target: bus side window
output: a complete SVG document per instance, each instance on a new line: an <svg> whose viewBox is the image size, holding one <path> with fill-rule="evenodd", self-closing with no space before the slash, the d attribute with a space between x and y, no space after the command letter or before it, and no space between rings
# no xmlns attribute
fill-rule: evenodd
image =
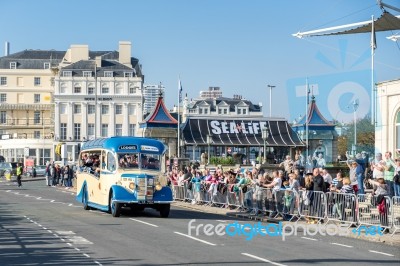
<svg viewBox="0 0 400 266"><path fill-rule="evenodd" d="M115 169L115 165L116 163L115 158L113 154L114 153L108 152L107 155L107 169L110 171L114 171Z"/></svg>

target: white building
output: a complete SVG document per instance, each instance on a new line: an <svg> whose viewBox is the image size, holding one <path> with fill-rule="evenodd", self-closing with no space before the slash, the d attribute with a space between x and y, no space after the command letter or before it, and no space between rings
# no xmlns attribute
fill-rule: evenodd
<svg viewBox="0 0 400 266"><path fill-rule="evenodd" d="M145 115L151 113L155 107L159 98L161 92L161 96L164 96L165 91L165 87L160 83L159 85L153 85L145 84L143 87L143 93L144 103L143 112Z"/></svg>
<svg viewBox="0 0 400 266"><path fill-rule="evenodd" d="M56 142L66 142L68 160L76 161L79 151L79 144L83 141L99 137L124 136L131 136L136 135L136 130L143 117L142 107L143 97L142 91L143 85L143 77L138 59L131 57L131 43L120 41L118 51L90 51L88 45L71 45L58 68L55 80L54 100L55 104L55 128L54 132Z"/></svg>
<svg viewBox="0 0 400 266"><path fill-rule="evenodd" d="M392 152L394 158L396 158L400 155L396 152L400 150L400 79L388 81L377 83L377 121L375 131L375 151L378 152L384 153L388 151Z"/></svg>

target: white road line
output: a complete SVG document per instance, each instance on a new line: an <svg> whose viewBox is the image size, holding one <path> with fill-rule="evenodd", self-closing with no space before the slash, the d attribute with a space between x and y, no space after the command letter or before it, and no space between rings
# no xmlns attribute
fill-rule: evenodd
<svg viewBox="0 0 400 266"><path fill-rule="evenodd" d="M317 241L319 240L311 238L305 237L300 237L307 240Z"/></svg>
<svg viewBox="0 0 400 266"><path fill-rule="evenodd" d="M388 256L395 256L391 254L390 254L377 251L371 250L369 250L369 252L374 253L380 254Z"/></svg>
<svg viewBox="0 0 400 266"><path fill-rule="evenodd" d="M67 245L72 246L72 244L71 243L67 243Z"/></svg>
<svg viewBox="0 0 400 266"><path fill-rule="evenodd" d="M139 220L131 218L130 219L130 220L145 224L155 227L158 227L158 225L153 224Z"/></svg>
<svg viewBox="0 0 400 266"><path fill-rule="evenodd" d="M98 261L94 261L95 263L101 266L102 264L99 262Z"/></svg>
<svg viewBox="0 0 400 266"><path fill-rule="evenodd" d="M224 220L215 220L218 222L226 223L228 221Z"/></svg>
<svg viewBox="0 0 400 266"><path fill-rule="evenodd" d="M78 248L74 248L75 250L80 251L80 249Z"/></svg>
<svg viewBox="0 0 400 266"><path fill-rule="evenodd" d="M88 255L89 254L84 253L83 254L83 255L89 258L91 257Z"/></svg>
<svg viewBox="0 0 400 266"><path fill-rule="evenodd" d="M333 245L341 246L349 248L353 248L353 246L343 244L337 243L330 243Z"/></svg>
<svg viewBox="0 0 400 266"><path fill-rule="evenodd" d="M257 256L251 254L245 253L241 253L242 255L250 257L261 261L266 262L273 265L282 266L287 266L284 264L282 264L271 261Z"/></svg>
<svg viewBox="0 0 400 266"><path fill-rule="evenodd" d="M217 245L210 242L199 239L189 235L178 232L173 232L176 234L184 236L200 242L213 246L215 246Z"/></svg>

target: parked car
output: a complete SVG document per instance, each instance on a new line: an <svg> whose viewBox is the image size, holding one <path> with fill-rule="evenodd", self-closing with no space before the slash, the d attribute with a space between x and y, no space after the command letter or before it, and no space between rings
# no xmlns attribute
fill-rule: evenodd
<svg viewBox="0 0 400 266"><path fill-rule="evenodd" d="M35 167L36 171L36 175L39 176L44 176L45 174L46 169L46 165L38 165Z"/></svg>
<svg viewBox="0 0 400 266"><path fill-rule="evenodd" d="M4 162L0 163L0 177L4 176L5 172L7 170L11 172L11 176L15 176L16 175L17 163L15 162Z"/></svg>

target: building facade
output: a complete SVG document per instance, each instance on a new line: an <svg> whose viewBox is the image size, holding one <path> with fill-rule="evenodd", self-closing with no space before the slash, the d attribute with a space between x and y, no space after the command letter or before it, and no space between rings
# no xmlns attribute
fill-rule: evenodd
<svg viewBox="0 0 400 266"><path fill-rule="evenodd" d="M0 59L0 154L6 161L15 162L23 162L25 158L30 157L33 159L35 164L43 164L52 158L53 150L54 124L53 94L54 88L54 76L52 68L60 63L65 53L63 52L51 50L47 51L41 50L26 50L12 54L7 54Z"/></svg>
<svg viewBox="0 0 400 266"><path fill-rule="evenodd" d="M388 81L377 83L377 112L375 132L375 152L385 153L387 151L392 152L394 158L400 157L400 79L396 80Z"/></svg>
<svg viewBox="0 0 400 266"><path fill-rule="evenodd" d="M143 118L143 77L138 59L131 57L131 42L119 42L119 51L90 51L88 45L72 45L66 52L55 76L54 100L55 142L65 142L69 161L76 161L79 153L79 146L84 141L100 137L123 136L135 136L138 124Z"/></svg>

